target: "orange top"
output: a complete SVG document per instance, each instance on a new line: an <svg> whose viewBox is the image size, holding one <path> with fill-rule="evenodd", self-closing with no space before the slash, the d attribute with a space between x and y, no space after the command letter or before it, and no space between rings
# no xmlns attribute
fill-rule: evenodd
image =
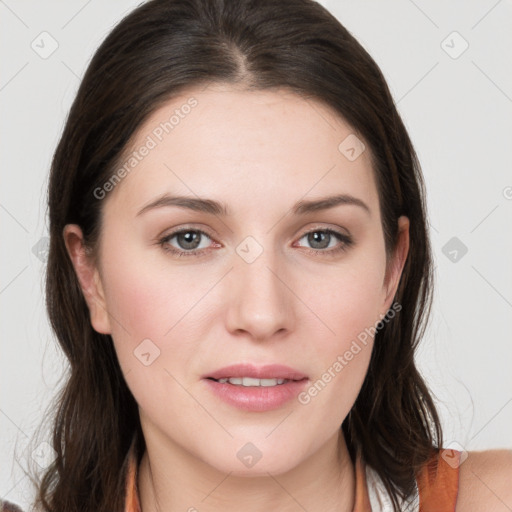
<svg viewBox="0 0 512 512"><path fill-rule="evenodd" d="M417 481L419 492L420 505L419 512L454 512L457 499L459 482L459 469L461 453L462 452L450 449L444 449L441 456L433 457L422 469L418 476Z"/></svg>
<svg viewBox="0 0 512 512"><path fill-rule="evenodd" d="M417 478L417 482L419 507L407 508L408 512L454 512L458 490L458 463L460 456L460 452L453 450L443 450L443 456L435 456L423 467ZM373 473L367 473L364 461L359 457L356 462L355 473L356 480L354 512L372 512L371 502L368 487L368 477L374 478ZM133 442L129 455L129 461L126 485L125 512L141 512L137 486L137 461ZM393 510L388 506L379 505L379 512L385 512Z"/></svg>

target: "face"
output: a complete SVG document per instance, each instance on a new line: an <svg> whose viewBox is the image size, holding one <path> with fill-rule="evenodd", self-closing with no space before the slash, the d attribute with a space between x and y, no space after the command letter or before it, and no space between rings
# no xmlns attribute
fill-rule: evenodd
<svg viewBox="0 0 512 512"><path fill-rule="evenodd" d="M160 107L139 129L132 143L120 181L106 184L97 267L89 266L74 249L73 240L81 237L77 226L66 227L65 239L90 308L92 325L97 331L111 334L126 381L139 406L143 430L148 434L220 470L242 475L278 474L299 464L337 435L361 388L371 355L374 327L390 309L407 250L407 219L400 218L401 239L395 258L387 262L376 186L367 149L357 145L354 132L338 115L322 104L285 91L248 92L218 85L192 90ZM272 380L221 383L211 379L212 374L218 378L238 376L287 379L282 385ZM248 454L262 457L252 468L240 461ZM226 367L239 364L248 366L216 373ZM319 202L337 196L331 203ZM288 370L268 365L285 365ZM387 263L391 271L385 280Z"/></svg>

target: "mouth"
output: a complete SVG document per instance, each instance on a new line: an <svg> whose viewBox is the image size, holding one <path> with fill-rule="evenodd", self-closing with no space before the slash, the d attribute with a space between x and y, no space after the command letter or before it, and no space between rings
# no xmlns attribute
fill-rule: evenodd
<svg viewBox="0 0 512 512"><path fill-rule="evenodd" d="M202 377L207 384L209 389L218 398L232 406L247 411L262 412L280 408L297 396L304 388L309 380L307 376L299 371L284 365L270 365L259 367L249 364L237 364L220 369Z"/></svg>

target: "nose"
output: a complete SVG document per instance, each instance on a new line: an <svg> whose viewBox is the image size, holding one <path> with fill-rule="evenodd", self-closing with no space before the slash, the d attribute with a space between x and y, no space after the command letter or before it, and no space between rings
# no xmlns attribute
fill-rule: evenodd
<svg viewBox="0 0 512 512"><path fill-rule="evenodd" d="M292 278L279 263L271 250L266 250L254 261L249 263L242 258L235 254L235 264L233 270L230 274L226 289L229 296L228 301L227 328L231 333L239 335L243 333L258 341L262 341L292 331L296 319L295 310Z"/></svg>

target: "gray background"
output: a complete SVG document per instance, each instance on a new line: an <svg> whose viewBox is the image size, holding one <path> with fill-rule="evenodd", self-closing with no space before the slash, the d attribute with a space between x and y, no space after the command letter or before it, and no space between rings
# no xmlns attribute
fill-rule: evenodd
<svg viewBox="0 0 512 512"><path fill-rule="evenodd" d="M512 1L501 0L457 1L395 0L391 1L328 0L322 2L358 39L379 64L384 73L420 157L428 189L431 234L436 266L437 288L431 325L418 354L418 363L436 396L445 429L446 445L468 450L512 447L512 347L510 331L512 307L512 171ZM52 455L44 444L34 451L28 443L58 385L65 365L52 337L44 311L44 239L47 227L45 197L50 160L80 79L92 54L116 22L140 1L48 1L0 0L1 75L0 82L2 185L0 192L0 221L2 252L0 283L1 340L0 379L0 496L24 505L30 503L29 482L15 460L31 459L43 466Z"/></svg>

